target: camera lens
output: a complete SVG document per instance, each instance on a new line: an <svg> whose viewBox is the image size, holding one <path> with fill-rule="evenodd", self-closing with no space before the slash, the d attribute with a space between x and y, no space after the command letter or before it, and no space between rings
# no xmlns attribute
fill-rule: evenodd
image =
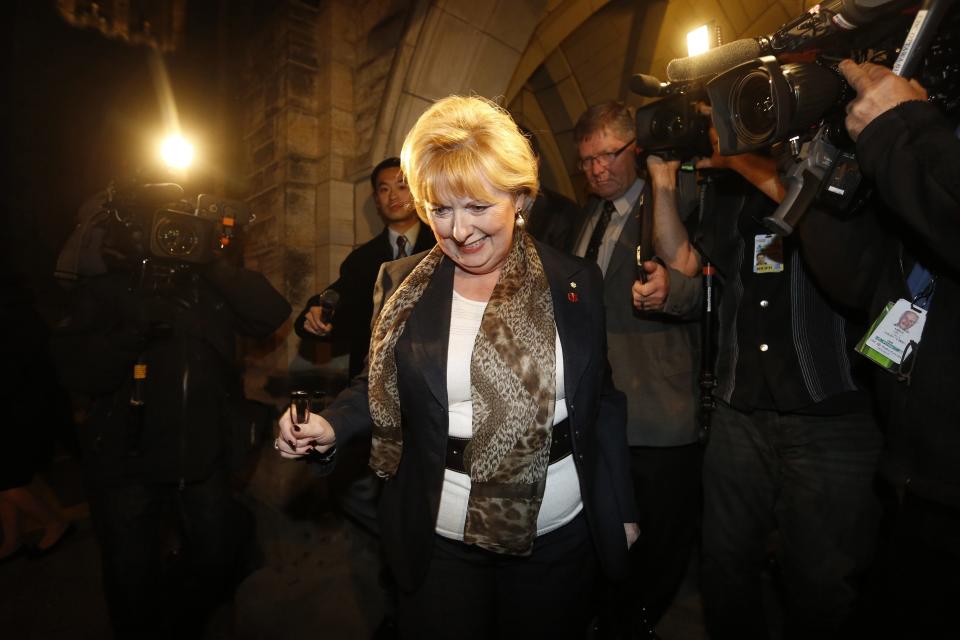
<svg viewBox="0 0 960 640"><path fill-rule="evenodd" d="M196 249L199 243L199 237L196 229L181 218L177 218L170 216L162 216L157 222L155 228L155 237L157 246L167 255L178 258L183 258L191 255Z"/></svg>
<svg viewBox="0 0 960 640"><path fill-rule="evenodd" d="M764 70L757 69L747 74L737 81L730 95L730 104L734 127L737 136L746 144L760 144L766 142L776 128L776 112L768 74Z"/></svg>

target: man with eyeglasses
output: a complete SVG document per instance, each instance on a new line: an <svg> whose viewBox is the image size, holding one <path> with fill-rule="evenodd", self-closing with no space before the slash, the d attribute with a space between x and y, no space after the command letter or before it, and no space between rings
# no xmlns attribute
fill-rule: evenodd
<svg viewBox="0 0 960 640"><path fill-rule="evenodd" d="M679 163L649 157L646 179L639 177L633 115L621 102L608 102L589 108L580 118L575 129L580 164L591 192L574 250L577 255L596 261L603 272L609 356L616 386L628 397L627 427L642 536L631 552L632 576L626 589L616 589L610 611L601 619L602 632L614 636L647 631L665 612L682 581L695 539L699 509L701 452L695 415L698 365L696 317L699 309L698 262L677 211L676 178ZM652 237L656 259L636 265L637 246L642 236ZM643 235L644 219L654 227Z"/></svg>

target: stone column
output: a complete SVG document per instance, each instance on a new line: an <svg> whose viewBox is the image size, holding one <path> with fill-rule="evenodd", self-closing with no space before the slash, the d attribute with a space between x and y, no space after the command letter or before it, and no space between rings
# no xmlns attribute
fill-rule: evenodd
<svg viewBox="0 0 960 640"><path fill-rule="evenodd" d="M367 180L371 169L383 156L398 154L399 148L384 149L374 141L375 124L390 116L384 102L399 47L412 16L409 0L377 0L360 4L347 0L319 0L312 2L285 0L259 19L247 49L243 129L248 162L248 198L259 218L248 239L246 258L249 265L264 272L299 312L310 297L338 278L339 265L353 247L377 234L383 226L375 213ZM330 361L329 349L304 349L290 326L279 335L272 351L249 351L248 372L277 376ZM262 381L247 383L249 392Z"/></svg>
<svg viewBox="0 0 960 640"><path fill-rule="evenodd" d="M336 278L339 264L354 245L354 184L344 176L348 160L355 154L352 75L354 26L349 2L304 3L288 0L275 8L257 32L249 47L247 90L244 101L244 138L248 152L248 199L257 216L246 246L246 264L263 272L284 295L298 314L307 300ZM301 340L292 332L292 317L269 352L248 350L248 393L255 397L266 376L285 376L289 365L296 362Z"/></svg>

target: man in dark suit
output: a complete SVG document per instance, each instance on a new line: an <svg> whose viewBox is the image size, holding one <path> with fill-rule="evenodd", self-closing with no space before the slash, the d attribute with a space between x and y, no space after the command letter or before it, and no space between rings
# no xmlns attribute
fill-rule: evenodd
<svg viewBox="0 0 960 640"><path fill-rule="evenodd" d="M324 323L321 318L321 294L311 297L295 324L296 334L305 339L328 338L337 341L346 341L349 346L349 374L351 378L361 371L369 346L374 284L382 263L429 249L435 244L434 235L420 224L408 189L401 172L399 158L393 157L384 160L375 167L370 178L377 210L386 225L380 234L352 251L340 266L340 278L328 287L340 295L332 323Z"/></svg>
<svg viewBox="0 0 960 640"><path fill-rule="evenodd" d="M631 552L631 579L627 590L618 590L620 613L634 618L620 622L639 629L656 623L670 603L685 574L687 560L695 540L700 497L700 468L702 456L695 415L698 364L696 315L699 307L698 262L677 212L675 182L677 164L649 158L647 181L638 176L636 139L632 114L621 102L609 102L592 107L580 117L575 129L580 163L591 191L573 253L596 261L604 273L608 350L615 385L628 396L627 434L632 460L632 470L640 517L641 539ZM636 254L641 235L651 238L657 258L637 265ZM644 221L654 227L642 235Z"/></svg>

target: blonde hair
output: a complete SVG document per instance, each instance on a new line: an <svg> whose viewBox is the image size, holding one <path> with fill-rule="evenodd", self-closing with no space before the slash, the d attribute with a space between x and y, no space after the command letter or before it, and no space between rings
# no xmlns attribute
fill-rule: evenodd
<svg viewBox="0 0 960 640"><path fill-rule="evenodd" d="M453 196L492 199L491 188L517 196L526 194L529 206L539 190L538 166L529 141L519 130L509 113L491 101L480 97L450 96L438 101L423 113L406 137L401 152L401 168L410 189L419 216L426 222L426 204L442 202Z"/></svg>

